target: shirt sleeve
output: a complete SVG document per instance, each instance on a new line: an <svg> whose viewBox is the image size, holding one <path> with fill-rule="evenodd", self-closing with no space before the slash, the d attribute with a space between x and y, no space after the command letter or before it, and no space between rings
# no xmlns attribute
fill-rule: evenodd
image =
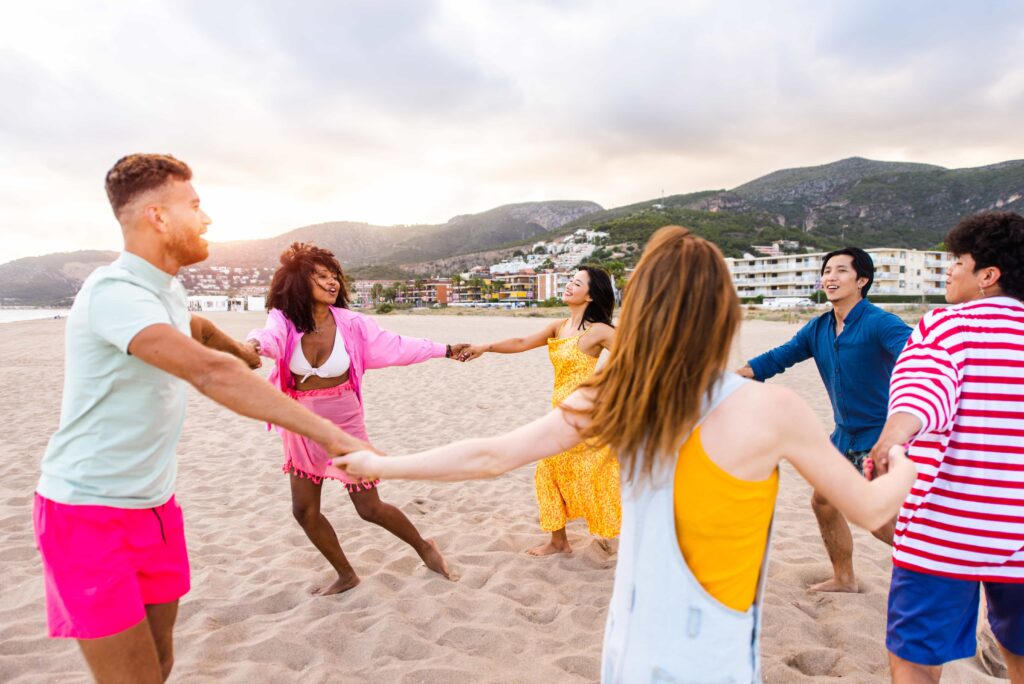
<svg viewBox="0 0 1024 684"><path fill-rule="evenodd" d="M89 310L89 324L92 332L124 353L128 353L129 345L136 335L144 329L157 324L173 325L169 312L156 294L142 287L123 280L105 280L95 284L90 295Z"/></svg>
<svg viewBox="0 0 1024 684"><path fill-rule="evenodd" d="M405 337L380 328L373 320L366 316L360 316L366 340L365 365L367 369L371 369L414 364L434 358L440 358L446 355L446 345L420 338Z"/></svg>
<svg viewBox="0 0 1024 684"><path fill-rule="evenodd" d="M928 325L929 319L927 315L913 331L894 368L890 383L889 414L904 412L916 416L921 422L923 427L920 434L946 431L951 428L953 417L958 404L962 385L962 373L946 346L951 339L949 335L940 335L936 325Z"/></svg>
<svg viewBox="0 0 1024 684"><path fill-rule="evenodd" d="M756 379L763 381L783 372L790 367L813 356L812 340L813 336L813 328L819 319L812 319L788 342L748 361Z"/></svg>
<svg viewBox="0 0 1024 684"><path fill-rule="evenodd" d="M284 354L287 336L287 325L283 313L275 309L270 311L264 328L251 330L245 339L254 339L259 342L261 355L278 361Z"/></svg>
<svg viewBox="0 0 1024 684"><path fill-rule="evenodd" d="M894 360L899 358L912 332L912 328L896 315L888 313L883 318L879 332L879 338L882 345Z"/></svg>

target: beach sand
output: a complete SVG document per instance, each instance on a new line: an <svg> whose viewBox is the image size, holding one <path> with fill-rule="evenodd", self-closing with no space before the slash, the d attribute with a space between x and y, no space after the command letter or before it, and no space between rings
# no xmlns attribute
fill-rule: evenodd
<svg viewBox="0 0 1024 684"><path fill-rule="evenodd" d="M176 664L172 681L193 682L592 682L598 680L601 642L615 564L576 521L568 527L575 553L536 560L523 551L546 538L537 527L532 465L493 480L464 483L383 483L381 497L403 509L425 536L435 537L462 580L452 583L428 571L410 548L384 531L359 519L342 488L327 485L322 509L336 527L346 553L363 580L355 590L332 598L311 597L310 588L330 582L333 573L292 518L278 437L256 422L238 417L191 391L187 422L181 442L177 498L184 507L194 587L182 603L176 630ZM40 457L60 415L64 321L43 320L0 325L0 405L6 426L0 440L0 554L3 570L0 597L0 682L86 682L85 666L74 642L46 639L40 564L31 533L31 506ZM784 465L772 547L762 647L766 682L812 682L840 676L851 682L889 681L884 640L890 549L863 531L855 530L855 566L863 593L851 595L809 594L804 587L829 576L830 569L809 504L810 488ZM364 380L368 432L377 446L396 454L465 437L496 434L540 415L549 408L552 371L544 349L516 356L488 355L467 365L441 359L415 366L368 372ZM526 317L391 316L378 319L385 329L446 342L491 340L534 331L544 322ZM988 629L983 628L978 656L947 666L944 682L1002 681L989 673L1005 674ZM744 325L735 358L739 361L789 339L797 325L751 320ZM815 409L825 430L832 426L828 401L812 362L772 380L796 389ZM264 319L258 314L213 314L216 323L239 338Z"/></svg>

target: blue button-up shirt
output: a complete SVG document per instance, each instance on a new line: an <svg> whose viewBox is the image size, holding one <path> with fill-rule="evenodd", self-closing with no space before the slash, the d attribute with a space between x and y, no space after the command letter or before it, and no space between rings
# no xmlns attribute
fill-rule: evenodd
<svg viewBox="0 0 1024 684"><path fill-rule="evenodd" d="M765 380L800 362L813 357L831 402L836 428L830 439L840 452L868 450L875 444L887 418L889 381L894 366L911 332L911 328L895 315L881 309L864 299L857 303L847 315L842 333L837 338L835 315L830 311L810 321L788 342L749 361L756 379Z"/></svg>

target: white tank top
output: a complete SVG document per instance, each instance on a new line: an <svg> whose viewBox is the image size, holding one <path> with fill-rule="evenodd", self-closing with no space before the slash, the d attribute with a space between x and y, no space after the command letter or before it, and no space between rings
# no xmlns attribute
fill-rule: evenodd
<svg viewBox="0 0 1024 684"><path fill-rule="evenodd" d="M755 603L743 613L725 606L708 594L695 578L679 548L674 515L674 462L670 462L659 472L652 473L653 482L622 482L622 523L613 593L609 607L602 658L601 684L631 684L635 682L666 684L714 683L757 684L761 682L759 643L768 554L766 546ZM728 372L706 403L697 425L722 401L747 381Z"/></svg>
<svg viewBox="0 0 1024 684"><path fill-rule="evenodd" d="M289 368L292 373L301 376L300 384L312 376L323 378L342 377L350 368L350 359L339 331L336 329L334 344L332 351L328 359L318 368L314 368L306 358L302 349L301 336L296 344L290 359Z"/></svg>

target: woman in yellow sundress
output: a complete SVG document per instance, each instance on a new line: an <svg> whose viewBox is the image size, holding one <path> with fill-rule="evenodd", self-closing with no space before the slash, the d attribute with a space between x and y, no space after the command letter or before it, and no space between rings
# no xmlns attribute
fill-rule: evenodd
<svg viewBox="0 0 1024 684"><path fill-rule="evenodd" d="M608 273L600 268L586 266L579 269L568 282L562 296L570 311L570 318L553 321L541 330L529 336L469 347L460 356L460 360L472 360L486 352L518 353L546 345L555 372L552 406L556 406L594 372L601 350L611 348L616 334L611 320L614 303L614 290ZM567 451L538 462L535 477L541 528L551 534L550 541L527 550L530 555L539 556L572 552L565 530L567 520L585 518L591 534L606 539L618 536L621 522L619 463L605 448L597 449L581 444Z"/></svg>

